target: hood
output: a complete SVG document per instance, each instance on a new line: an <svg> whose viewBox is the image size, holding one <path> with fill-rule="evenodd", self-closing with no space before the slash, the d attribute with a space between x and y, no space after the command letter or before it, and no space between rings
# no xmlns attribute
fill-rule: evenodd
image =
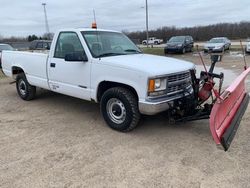
<svg viewBox="0 0 250 188"><path fill-rule="evenodd" d="M101 63L112 66L116 66L121 67L127 69L134 70L146 73L150 76L157 76L174 73L190 70L195 68L194 64L189 62L172 58L167 57L159 56L144 54L134 54L132 55L128 55L114 56L102 58L100 63Z"/></svg>
<svg viewBox="0 0 250 188"><path fill-rule="evenodd" d="M206 42L205 47L220 47L224 45L224 43L207 43Z"/></svg>

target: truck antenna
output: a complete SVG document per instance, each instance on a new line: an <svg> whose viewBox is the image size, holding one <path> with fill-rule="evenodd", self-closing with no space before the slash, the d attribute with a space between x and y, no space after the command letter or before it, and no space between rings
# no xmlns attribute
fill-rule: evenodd
<svg viewBox="0 0 250 188"><path fill-rule="evenodd" d="M99 38L99 33L97 29L97 25L96 18L95 9L93 9L94 23L92 23L92 29L96 29L96 36L98 45L100 45ZM100 56L101 45L100 48L98 46L98 53Z"/></svg>
<svg viewBox="0 0 250 188"><path fill-rule="evenodd" d="M240 40L241 49L243 54L244 66L244 70L248 70L247 69L246 56L244 48L242 42L242 40Z"/></svg>
<svg viewBox="0 0 250 188"><path fill-rule="evenodd" d="M93 9L94 21L96 24L96 17L95 10Z"/></svg>

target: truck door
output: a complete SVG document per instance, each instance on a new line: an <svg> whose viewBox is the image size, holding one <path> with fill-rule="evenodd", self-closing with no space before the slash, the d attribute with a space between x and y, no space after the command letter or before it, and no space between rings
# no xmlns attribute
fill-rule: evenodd
<svg viewBox="0 0 250 188"><path fill-rule="evenodd" d="M54 54L50 56L50 58L48 61L48 73L49 85L51 90L56 92L68 95L87 100L90 100L90 80L91 62L88 60L83 61L83 60L78 61L78 60L69 61L65 56L69 57L70 54L82 54L86 57L85 51L79 37L78 37L77 33L73 32L61 32L58 37L55 47Z"/></svg>

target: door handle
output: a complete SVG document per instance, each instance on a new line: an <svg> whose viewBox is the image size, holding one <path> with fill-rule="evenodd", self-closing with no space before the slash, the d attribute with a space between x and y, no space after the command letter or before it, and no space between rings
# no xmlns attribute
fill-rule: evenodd
<svg viewBox="0 0 250 188"><path fill-rule="evenodd" d="M50 67L55 68L56 66L56 64L54 63L50 63Z"/></svg>

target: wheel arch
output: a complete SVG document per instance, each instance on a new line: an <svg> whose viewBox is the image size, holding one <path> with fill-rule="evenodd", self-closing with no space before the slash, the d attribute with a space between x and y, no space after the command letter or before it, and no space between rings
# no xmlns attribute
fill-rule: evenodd
<svg viewBox="0 0 250 188"><path fill-rule="evenodd" d="M119 87L125 88L131 91L135 96L138 102L139 98L138 94L135 88L129 85L117 82L109 81L103 81L101 82L100 82L97 88L97 91L96 96L97 102L100 102L101 98L105 91L106 91L111 88L118 87Z"/></svg>
<svg viewBox="0 0 250 188"><path fill-rule="evenodd" d="M14 77L15 79L17 75L21 73L25 73L23 68L22 68L19 66L12 66L11 71L13 79Z"/></svg>

